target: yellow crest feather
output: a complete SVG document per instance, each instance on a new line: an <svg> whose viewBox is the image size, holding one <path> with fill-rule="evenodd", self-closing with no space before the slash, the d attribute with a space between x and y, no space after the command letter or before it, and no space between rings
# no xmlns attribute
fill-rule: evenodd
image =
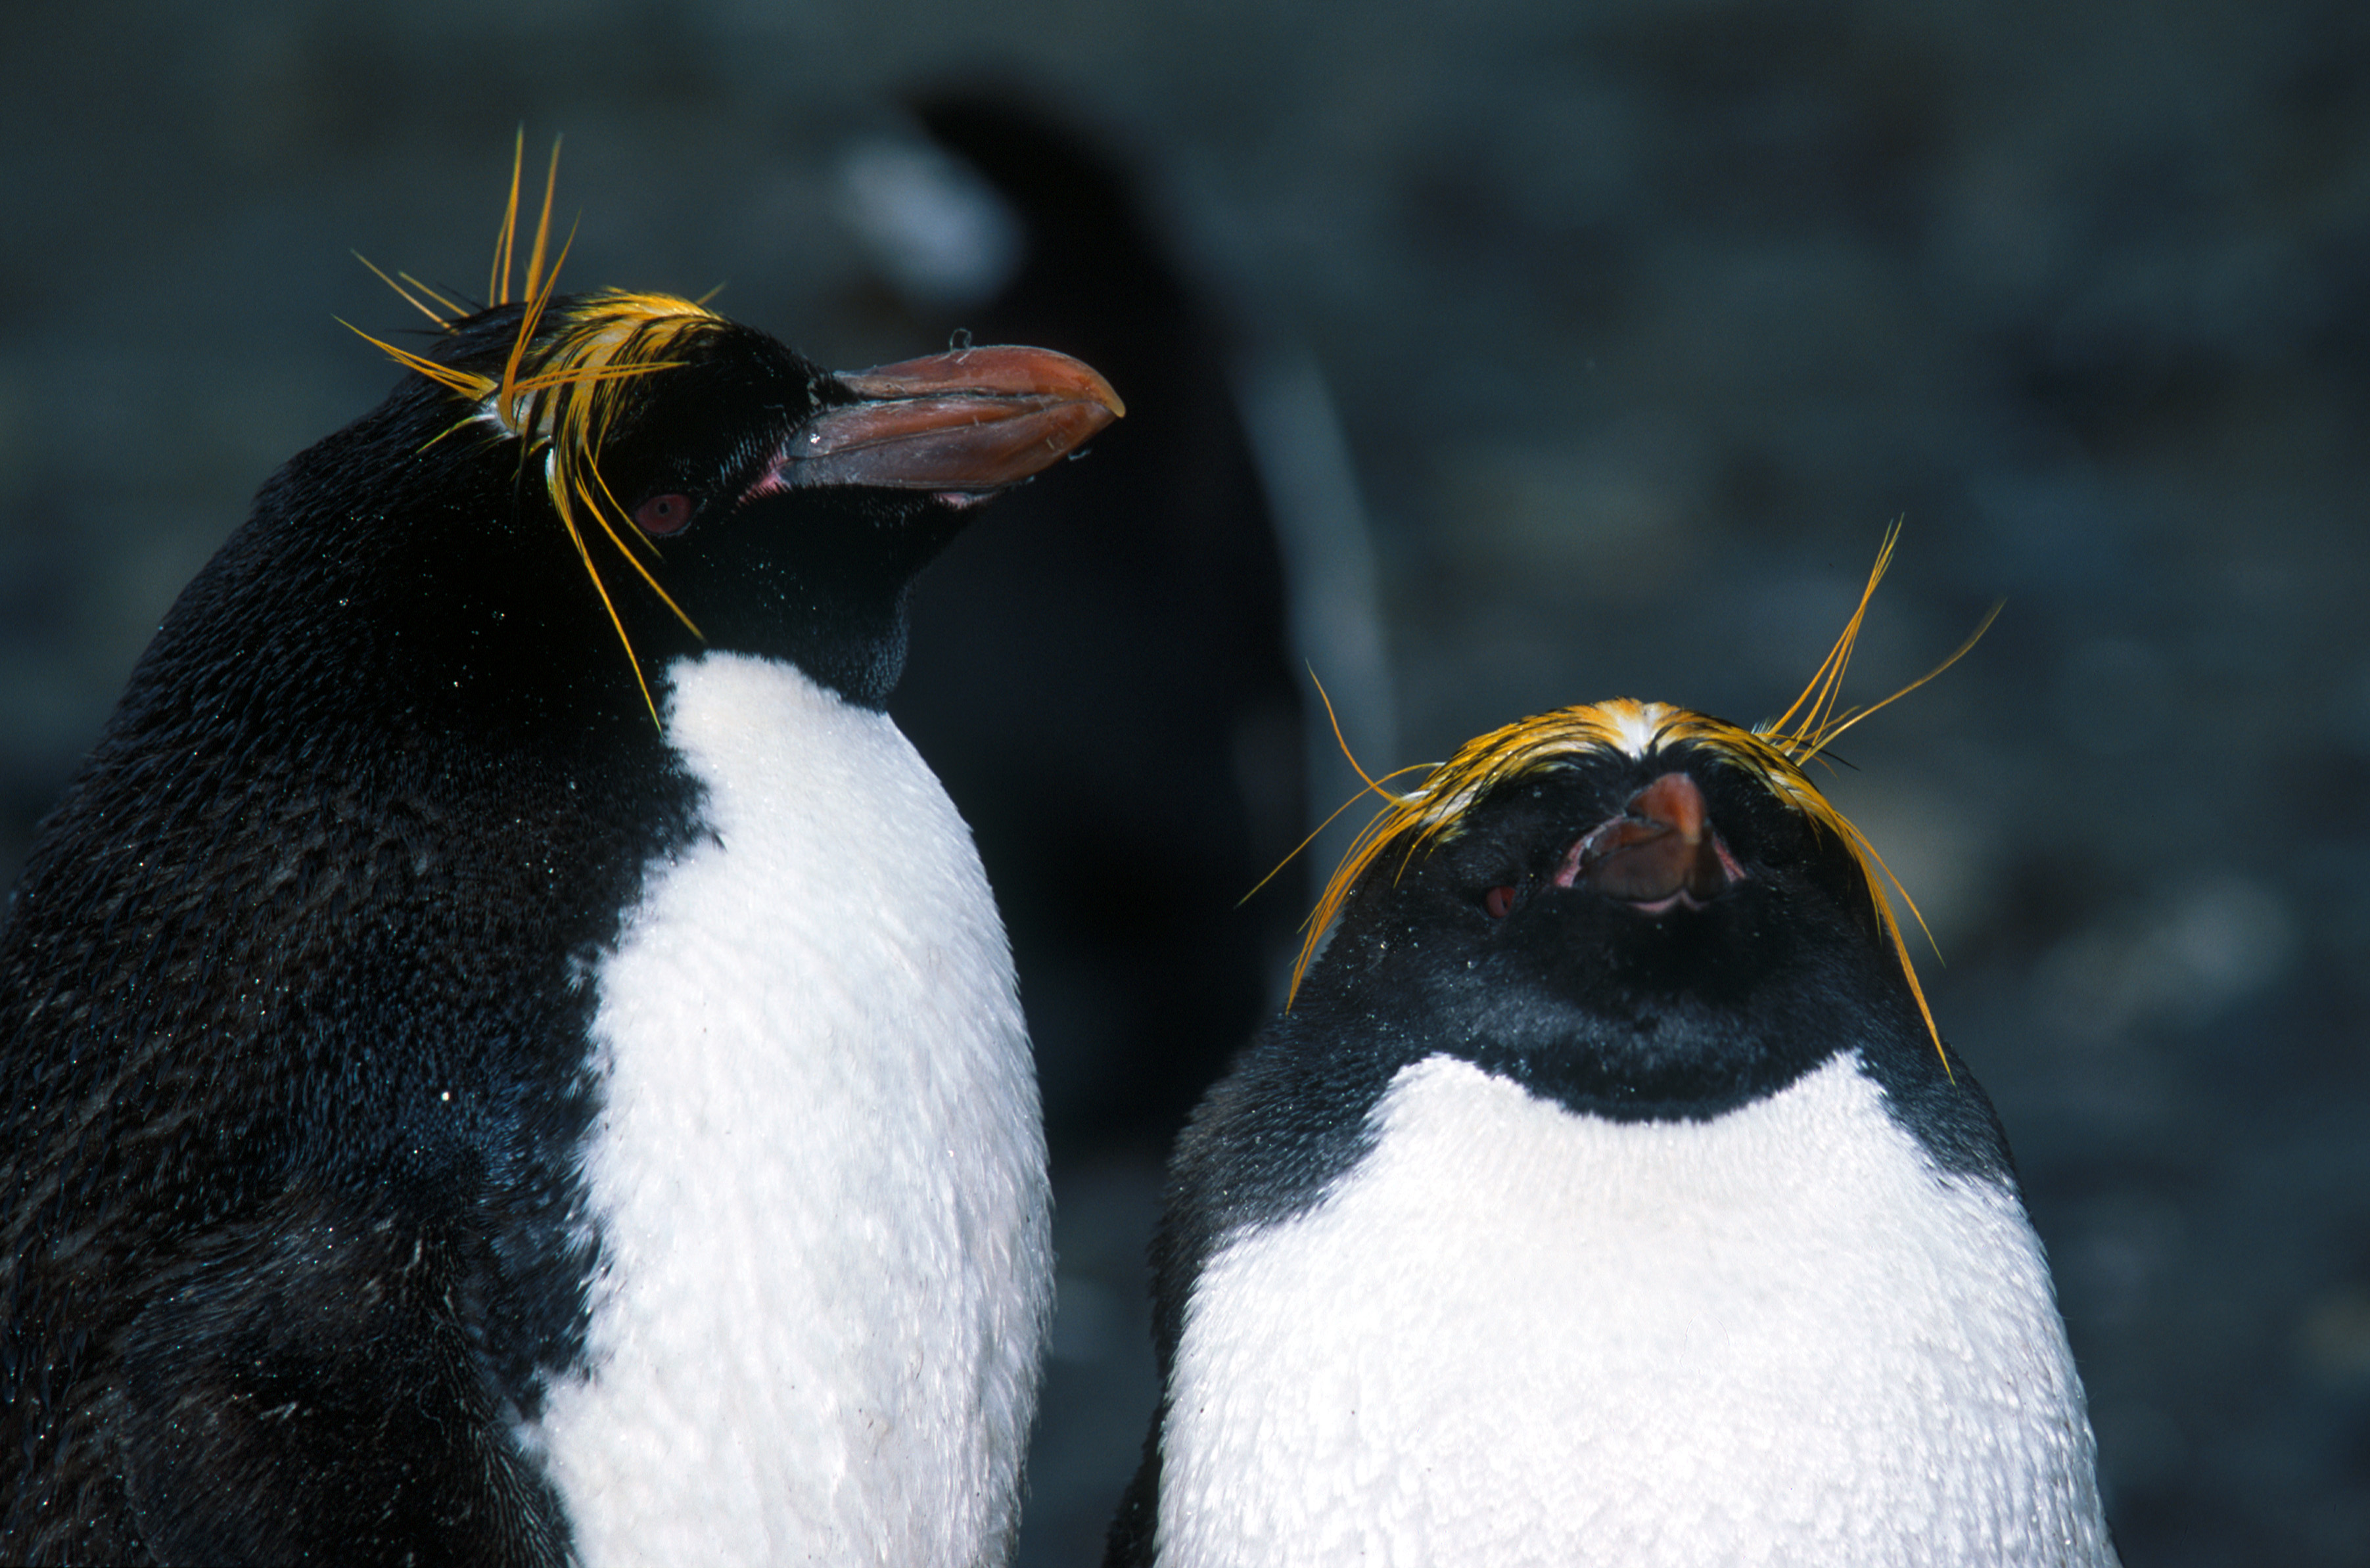
<svg viewBox="0 0 2370 1568"><path fill-rule="evenodd" d="M547 495L627 655L654 722L658 718L653 697L587 539L582 520L588 517L667 607L696 637L700 629L661 586L634 547L658 554L656 546L630 526L622 535L612 519L624 512L600 473L600 450L622 408L627 383L685 363L679 356L698 338L728 324L700 305L671 295L611 290L596 293L554 312L558 275L573 239L572 232L553 255L551 240L559 143L555 141L527 261L519 325L500 376L448 365L351 329L403 366L445 387L473 407L446 434L481 419L521 444L522 467L540 454ZM514 148L512 178L489 282L489 308L511 304L522 190L523 131ZM405 300L449 332L468 312L407 274L391 275L363 261Z"/></svg>

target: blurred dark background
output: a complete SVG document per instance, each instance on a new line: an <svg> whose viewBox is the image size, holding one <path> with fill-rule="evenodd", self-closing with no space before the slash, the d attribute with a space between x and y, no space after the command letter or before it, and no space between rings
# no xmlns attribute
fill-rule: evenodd
<svg viewBox="0 0 2370 1568"><path fill-rule="evenodd" d="M958 327L1075 349L1109 370L1135 411L1082 463L997 505L923 592L909 721L973 819L1014 915L1057 1147L1063 1294L1022 1559L1088 1563L1151 1406L1140 1258L1168 1130L1261 1006L1308 891L1297 871L1235 914L1270 848L1356 785L1309 735L1306 659L1339 695L1369 768L1427 760L1520 713L1613 694L1672 699L1748 721L1785 706L1838 629L1886 523L1906 518L1899 565L1872 613L1853 689L1870 698L1924 671L2003 595L2005 615L1964 664L1849 737L1835 792L1917 895L1949 963L1923 964L1938 1013L2008 1121L2092 1396L2113 1518L2129 1564L2370 1562L2370 10L2356 0L1962 5L1832 0L1302 5L607 3L186 6L16 0L0 140L0 877L86 744L159 615L282 458L375 403L394 375L338 317L384 335L418 323L348 252L479 295L514 131L565 137L561 208L582 213L569 279L687 292L847 367L930 351Z"/></svg>

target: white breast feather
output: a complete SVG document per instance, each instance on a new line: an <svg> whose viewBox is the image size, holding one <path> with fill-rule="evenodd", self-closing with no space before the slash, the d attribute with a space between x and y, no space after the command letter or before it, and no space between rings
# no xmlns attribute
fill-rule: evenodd
<svg viewBox="0 0 2370 1568"><path fill-rule="evenodd" d="M652 874L616 952L598 968L602 1106L584 1167L602 1245L590 1332L591 1377L557 1389L528 1442L546 1454L585 1564L883 1563L943 1568L1001 1562L1007 1549L1050 1290L1047 1193L1038 1099L1007 944L967 830L934 777L885 715L849 706L787 665L719 653L676 665L666 733L706 788L706 838Z"/></svg>
<svg viewBox="0 0 2370 1568"><path fill-rule="evenodd" d="M1224 1245L1190 1301L1166 1427L1158 1540L1163 1568L1350 1564L1862 1568L2112 1563L2095 1488L2091 1435L2038 1241L2012 1195L1990 1181L1945 1175L1885 1113L1879 1086L1841 1058L1772 1098L1708 1123L1617 1124L1575 1114L1456 1058L1436 1056L1400 1071L1375 1113L1376 1148L1310 1213Z"/></svg>

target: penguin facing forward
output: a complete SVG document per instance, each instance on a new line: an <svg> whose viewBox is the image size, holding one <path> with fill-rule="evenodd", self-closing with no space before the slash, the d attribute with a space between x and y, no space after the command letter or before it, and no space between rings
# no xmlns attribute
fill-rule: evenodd
<svg viewBox="0 0 2370 1568"><path fill-rule="evenodd" d="M1050 1279L1038 1097L1001 928L963 823L882 709L902 661L907 583L983 498L1056 462L1121 411L1108 384L1077 361L1030 348L978 349L838 375L690 302L653 294L558 294L545 214L515 297L516 179L489 309L420 301L440 326L384 405L292 460L165 619L103 736L42 829L0 935L0 1561L186 1563L1001 1562L1008 1550Z"/></svg>
<svg viewBox="0 0 2370 1568"><path fill-rule="evenodd" d="M1755 731L1662 704L1616 700L1531 718L1474 740L1369 824L1318 905L1314 932L1339 919L1292 998L1180 1135L1154 1255L1162 1398L1141 1470L1110 1532L1111 1568L1336 1563L1877 1566L2111 1565L2085 1404L2040 1244L2022 1210L2003 1131L1964 1065L1941 1044L1881 890L1877 855L1799 766L1854 721L1833 706L1859 616L1790 713Z"/></svg>

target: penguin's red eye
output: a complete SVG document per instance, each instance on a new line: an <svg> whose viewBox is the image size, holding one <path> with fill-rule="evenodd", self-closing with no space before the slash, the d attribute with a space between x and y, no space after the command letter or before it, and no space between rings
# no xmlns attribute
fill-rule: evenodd
<svg viewBox="0 0 2370 1568"><path fill-rule="evenodd" d="M693 510L689 496L678 493L669 493L651 497L640 503L634 514L635 524L647 535L663 536L678 531L688 523Z"/></svg>
<svg viewBox="0 0 2370 1568"><path fill-rule="evenodd" d="M1510 913L1515 899L1516 888L1511 884L1489 888L1482 900L1484 910L1492 919L1504 919Z"/></svg>

